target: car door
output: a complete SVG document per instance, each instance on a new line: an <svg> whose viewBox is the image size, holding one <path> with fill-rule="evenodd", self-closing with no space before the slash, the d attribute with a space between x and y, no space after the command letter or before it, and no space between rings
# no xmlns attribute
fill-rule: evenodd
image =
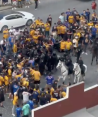
<svg viewBox="0 0 98 117"><path fill-rule="evenodd" d="M16 25L17 25L15 21L16 21L16 19L15 15L9 15L5 17L5 23L8 27L9 28L13 27L11 26L16 27Z"/></svg>
<svg viewBox="0 0 98 117"><path fill-rule="evenodd" d="M25 25L25 23L23 17L24 16L19 15L15 15L16 19L16 23L18 27L21 26Z"/></svg>

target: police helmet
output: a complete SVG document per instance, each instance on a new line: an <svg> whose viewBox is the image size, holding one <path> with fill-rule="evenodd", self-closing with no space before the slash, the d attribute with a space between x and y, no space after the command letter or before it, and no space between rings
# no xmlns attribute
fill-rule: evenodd
<svg viewBox="0 0 98 117"><path fill-rule="evenodd" d="M62 58L61 56L59 60L63 62L64 60L63 56Z"/></svg>

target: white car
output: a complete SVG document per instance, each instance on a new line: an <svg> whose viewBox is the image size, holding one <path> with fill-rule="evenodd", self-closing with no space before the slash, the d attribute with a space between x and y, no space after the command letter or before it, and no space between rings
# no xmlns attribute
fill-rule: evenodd
<svg viewBox="0 0 98 117"><path fill-rule="evenodd" d="M10 29L12 26L13 28L20 27L25 25L29 26L34 22L35 18L33 14L27 12L21 11L16 11L18 12L14 12L8 15L4 14L1 14L0 12L0 31L2 31L6 28Z"/></svg>

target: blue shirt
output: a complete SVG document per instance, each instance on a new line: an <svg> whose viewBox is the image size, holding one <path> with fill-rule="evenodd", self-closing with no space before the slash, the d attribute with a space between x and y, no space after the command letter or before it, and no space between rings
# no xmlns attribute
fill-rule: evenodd
<svg viewBox="0 0 98 117"><path fill-rule="evenodd" d="M12 38L13 37L9 37L8 40L9 44L12 45L13 45Z"/></svg>
<svg viewBox="0 0 98 117"><path fill-rule="evenodd" d="M66 20L68 20L68 18L71 13L72 12L68 11L64 14L68 15L66 16Z"/></svg>
<svg viewBox="0 0 98 117"><path fill-rule="evenodd" d="M53 83L54 79L52 76L47 76L46 79L47 84L51 85Z"/></svg>
<svg viewBox="0 0 98 117"><path fill-rule="evenodd" d="M96 35L97 29L94 27L92 27L91 30L92 35Z"/></svg>
<svg viewBox="0 0 98 117"><path fill-rule="evenodd" d="M17 107L16 110L16 117L21 117L21 115L22 109L19 107Z"/></svg>
<svg viewBox="0 0 98 117"><path fill-rule="evenodd" d="M54 45L55 42L55 39L51 38L51 39Z"/></svg>
<svg viewBox="0 0 98 117"><path fill-rule="evenodd" d="M90 16L90 12L86 12L86 16L89 17Z"/></svg>
<svg viewBox="0 0 98 117"><path fill-rule="evenodd" d="M30 106L31 111L34 107L34 105L33 101L29 100L28 103Z"/></svg>
<svg viewBox="0 0 98 117"><path fill-rule="evenodd" d="M12 88L13 88L13 93L15 93L19 88L19 86L15 84L14 84Z"/></svg>
<svg viewBox="0 0 98 117"><path fill-rule="evenodd" d="M36 66L35 65L35 61L32 62L32 67Z"/></svg>
<svg viewBox="0 0 98 117"><path fill-rule="evenodd" d="M38 100L38 95L40 94L36 91L34 91L32 97L33 99Z"/></svg>

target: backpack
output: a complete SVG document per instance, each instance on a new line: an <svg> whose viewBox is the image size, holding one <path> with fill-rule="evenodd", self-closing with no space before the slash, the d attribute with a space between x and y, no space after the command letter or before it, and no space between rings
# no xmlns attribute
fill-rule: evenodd
<svg viewBox="0 0 98 117"><path fill-rule="evenodd" d="M92 4L92 9L95 9L96 7L96 3L94 1Z"/></svg>

